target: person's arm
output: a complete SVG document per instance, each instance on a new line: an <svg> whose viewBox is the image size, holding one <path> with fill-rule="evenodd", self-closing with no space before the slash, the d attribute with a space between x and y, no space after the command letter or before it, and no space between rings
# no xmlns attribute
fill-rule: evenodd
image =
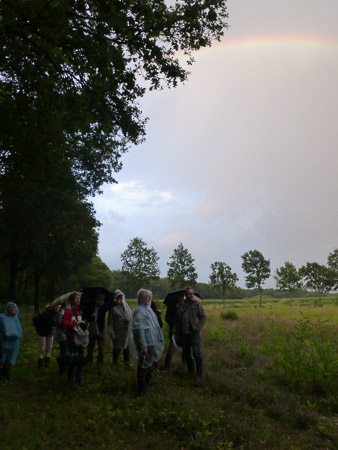
<svg viewBox="0 0 338 450"><path fill-rule="evenodd" d="M115 339L116 337L114 330L113 321L113 308L109 311L108 318L107 329L112 339Z"/></svg>
<svg viewBox="0 0 338 450"><path fill-rule="evenodd" d="M204 309L201 304L198 303L199 307L199 331L201 330L205 323L207 318L205 313Z"/></svg>
<svg viewBox="0 0 338 450"><path fill-rule="evenodd" d="M76 320L71 309L66 309L65 313L62 320L62 324L63 328L72 328L79 324L84 323L84 321L80 320L81 321L76 321Z"/></svg>

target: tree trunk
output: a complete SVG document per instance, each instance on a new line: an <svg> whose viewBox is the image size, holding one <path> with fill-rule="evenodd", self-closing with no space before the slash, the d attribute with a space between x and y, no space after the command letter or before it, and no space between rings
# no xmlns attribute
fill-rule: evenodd
<svg viewBox="0 0 338 450"><path fill-rule="evenodd" d="M39 290L40 286L39 281L40 283L40 277L39 272L37 267L35 267L34 272L34 314L38 314L39 312Z"/></svg>
<svg viewBox="0 0 338 450"><path fill-rule="evenodd" d="M15 300L16 288L16 283L18 271L18 256L17 249L11 246L10 252L9 265L9 281L8 292L9 300Z"/></svg>

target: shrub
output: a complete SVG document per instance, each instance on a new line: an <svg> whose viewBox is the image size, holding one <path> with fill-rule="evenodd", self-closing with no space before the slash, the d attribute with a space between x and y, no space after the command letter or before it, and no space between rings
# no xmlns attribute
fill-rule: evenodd
<svg viewBox="0 0 338 450"><path fill-rule="evenodd" d="M227 320L238 320L238 315L235 311L231 311L232 310L228 311L225 312L223 310L220 315L222 319Z"/></svg>

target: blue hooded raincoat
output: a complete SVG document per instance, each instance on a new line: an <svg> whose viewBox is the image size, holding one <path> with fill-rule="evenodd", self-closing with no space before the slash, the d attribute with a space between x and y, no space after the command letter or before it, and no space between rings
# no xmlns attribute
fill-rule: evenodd
<svg viewBox="0 0 338 450"><path fill-rule="evenodd" d="M0 314L0 340L1 354L0 363L8 363L14 365L16 362L19 350L20 340L22 336L22 328L18 316L19 311L17 305L13 302L8 302L5 308L4 313ZM16 307L15 315L10 315L7 308L11 305L15 305Z"/></svg>

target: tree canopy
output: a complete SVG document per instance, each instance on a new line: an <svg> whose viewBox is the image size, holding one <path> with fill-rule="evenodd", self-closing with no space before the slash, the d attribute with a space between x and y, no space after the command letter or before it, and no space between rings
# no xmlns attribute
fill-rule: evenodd
<svg viewBox="0 0 338 450"><path fill-rule="evenodd" d="M158 279L160 274L158 263L159 258L154 248L148 248L147 244L140 237L135 237L130 242L126 250L121 254L122 268L122 272L130 284L137 289L142 288L150 288L150 283L153 281Z"/></svg>
<svg viewBox="0 0 338 450"><path fill-rule="evenodd" d="M274 277L276 281L276 287L281 290L288 292L291 300L292 293L302 288L302 285L301 281L302 277L296 267L290 262L285 262L284 266L282 266L276 270Z"/></svg>
<svg viewBox="0 0 338 450"><path fill-rule="evenodd" d="M304 280L305 286L310 289L319 293L329 292L333 288L335 284L335 271L331 268L325 266L315 262L308 262L300 268L300 274Z"/></svg>
<svg viewBox="0 0 338 450"><path fill-rule="evenodd" d="M192 64L192 51L211 45L213 39L219 40L223 34L227 16L225 0L190 1L182 0L169 5L165 0L111 0L107 2L56 0L19 0L15 1L3 0L1 4L0 32L3 44L0 51L1 73L0 83L1 115L6 132L1 143L2 170L7 170L14 156L28 152L23 135L30 137L35 152L57 152L61 158L68 162L84 187L89 191L94 192L105 182L114 181L113 173L121 168L120 158L129 143L138 144L145 134L145 123L138 102L147 89L157 89L166 85L173 86L187 78L188 72L182 60L183 54L187 63ZM19 128L22 132L17 136Z"/></svg>
<svg viewBox="0 0 338 450"><path fill-rule="evenodd" d="M217 261L211 264L210 283L221 291L221 293L223 300L223 305L224 303L225 295L230 289L235 287L238 280L238 277L236 273L232 273L231 267L224 262Z"/></svg>
<svg viewBox="0 0 338 450"><path fill-rule="evenodd" d="M193 287L196 283L198 276L196 269L194 265L194 259L187 249L186 249L181 242L176 249L174 249L173 253L169 259L168 266L167 276L172 287L174 288L181 289L188 285Z"/></svg>
<svg viewBox="0 0 338 450"><path fill-rule="evenodd" d="M269 278L271 272L270 269L270 260L266 260L262 254L262 253L257 250L252 250L247 252L242 255L242 268L246 275L245 279L246 281L246 286L249 288L257 288L259 292L259 302L261 307L262 292L263 290L262 286L267 278Z"/></svg>

